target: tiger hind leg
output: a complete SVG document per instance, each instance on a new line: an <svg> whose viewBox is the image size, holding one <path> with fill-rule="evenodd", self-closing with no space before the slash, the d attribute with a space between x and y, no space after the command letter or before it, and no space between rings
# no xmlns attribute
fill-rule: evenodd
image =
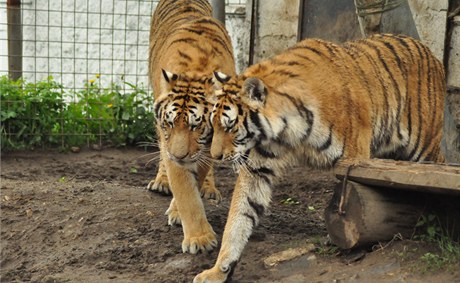
<svg viewBox="0 0 460 283"><path fill-rule="evenodd" d="M216 203L220 203L222 199L221 193L219 191L215 186L214 175L214 171L213 167L211 167L208 172L203 183L203 184L200 189L201 197L205 198L206 199L215 200Z"/></svg>

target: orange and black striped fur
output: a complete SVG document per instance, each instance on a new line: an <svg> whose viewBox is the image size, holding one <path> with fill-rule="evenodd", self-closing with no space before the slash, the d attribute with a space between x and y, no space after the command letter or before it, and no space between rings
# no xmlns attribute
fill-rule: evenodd
<svg viewBox="0 0 460 283"><path fill-rule="evenodd" d="M210 250L217 245L215 234L206 217L200 195L220 201L221 195L214 185L212 165L209 155L209 148L212 136L212 128L209 121L210 105L206 98L213 94L213 71L220 71L234 74L235 70L231 41L223 25L213 18L210 4L205 0L161 0L153 15L151 26L149 58L149 74L155 97L154 108L157 120L156 124L161 157L158 175L148 185L149 189L166 193L172 192L173 198L167 212L169 225L181 223L184 234L182 248L184 252L196 253L201 250Z"/></svg>
<svg viewBox="0 0 460 283"><path fill-rule="evenodd" d="M338 45L320 40L308 39L300 42L283 53L249 68L241 75L232 78L216 72L216 78L223 83L211 116L214 131L210 154L216 159L233 161L241 166L231 205L219 255L215 266L197 276L194 282L224 282L232 271L252 231L269 204L271 195L271 186L284 170L295 162L302 162L314 168L330 168L341 158L387 158L416 161L443 161L440 145L442 133L444 96L446 90L443 66L423 44L409 37L389 35L377 35L370 38Z"/></svg>

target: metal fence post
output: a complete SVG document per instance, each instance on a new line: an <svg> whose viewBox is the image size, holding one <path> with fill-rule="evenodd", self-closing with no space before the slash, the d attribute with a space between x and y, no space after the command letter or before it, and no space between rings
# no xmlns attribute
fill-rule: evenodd
<svg viewBox="0 0 460 283"><path fill-rule="evenodd" d="M8 67L9 75L10 79L16 80L22 77L22 37L21 4L21 0L7 0L7 20L8 26L7 30L8 36Z"/></svg>
<svg viewBox="0 0 460 283"><path fill-rule="evenodd" d="M225 27L225 0L212 0L211 3L213 10L213 17L219 20Z"/></svg>

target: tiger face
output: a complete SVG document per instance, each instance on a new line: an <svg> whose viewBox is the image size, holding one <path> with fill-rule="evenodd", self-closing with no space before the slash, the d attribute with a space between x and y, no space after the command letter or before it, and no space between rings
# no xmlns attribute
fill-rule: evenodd
<svg viewBox="0 0 460 283"><path fill-rule="evenodd" d="M243 163L247 160L250 150L256 146L266 135L262 129L261 125L268 122L264 116L258 113L264 106L267 90L263 83L258 79L254 78L236 77L232 78L222 73L214 72L216 83L217 90L213 108L210 117L213 129L213 141L211 147L211 157L217 160L233 161L235 163L239 164Z"/></svg>
<svg viewBox="0 0 460 283"><path fill-rule="evenodd" d="M178 75L162 70L165 81L164 91L155 102L154 109L157 119L157 128L165 143L166 154L172 160L182 165L193 164L199 160L206 146L210 144L212 136L212 128L208 118L209 109L210 105L206 99L212 91L212 79L207 77L191 78L184 75Z"/></svg>

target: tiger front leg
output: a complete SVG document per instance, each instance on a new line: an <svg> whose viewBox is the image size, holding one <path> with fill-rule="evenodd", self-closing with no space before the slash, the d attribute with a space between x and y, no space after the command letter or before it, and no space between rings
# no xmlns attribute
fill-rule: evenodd
<svg viewBox="0 0 460 283"><path fill-rule="evenodd" d="M166 195L171 195L171 193L167 175L165 167L164 162L163 160L160 160L157 175L155 179L151 180L147 186L147 189L151 191L160 193Z"/></svg>
<svg viewBox="0 0 460 283"><path fill-rule="evenodd" d="M166 169L168 176L170 187L174 197L173 201L170 206L168 217L168 222L173 223L181 222L184 235L182 243L182 249L184 253L187 252L194 254L200 251L212 250L217 244L215 233L207 220L199 189L200 180L205 178L199 174L207 174L202 170L196 170L196 172L191 169L185 168L170 160L165 160Z"/></svg>
<svg viewBox="0 0 460 283"><path fill-rule="evenodd" d="M164 163L162 160L159 163L159 167L157 175L155 179L151 180L147 186L147 189L151 191L160 193L164 195L171 195L170 187ZM211 168L208 173L200 190L201 196L207 199L211 199L216 201L217 203L221 202L222 198L221 194L215 186L213 168Z"/></svg>
<svg viewBox="0 0 460 283"><path fill-rule="evenodd" d="M271 198L270 177L261 172L271 172L261 170L255 175L250 174L245 170L241 170L232 198L228 219L225 228L221 248L216 263L214 267L199 274L194 279L193 283L215 283L226 282L232 275L235 267L251 234L253 229L259 222L259 220L268 206Z"/></svg>

